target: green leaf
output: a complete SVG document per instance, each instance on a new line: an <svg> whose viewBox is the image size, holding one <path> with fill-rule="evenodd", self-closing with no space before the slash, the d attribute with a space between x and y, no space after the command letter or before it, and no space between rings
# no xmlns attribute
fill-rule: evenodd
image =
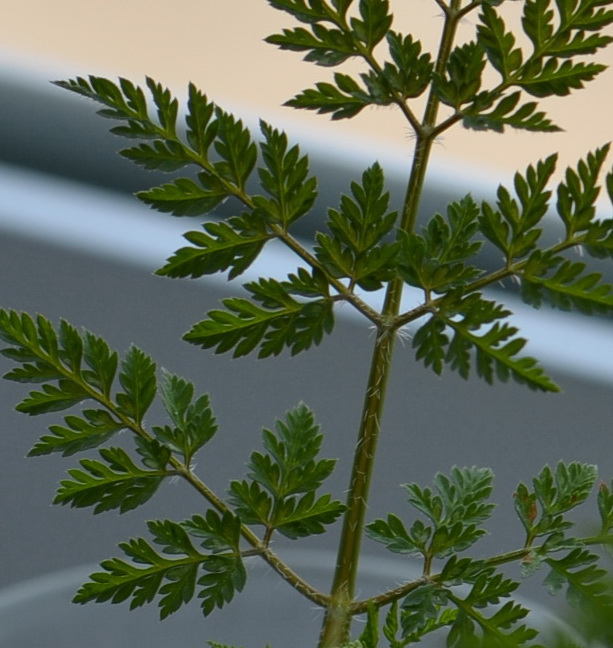
<svg viewBox="0 0 613 648"><path fill-rule="evenodd" d="M334 460L318 458L323 437L316 424L312 413L303 403L288 413L284 421L277 420L275 433L264 428L263 437L266 453L253 452L248 465L248 480L232 481L230 489L230 499L244 523L251 524L264 524L269 530L276 529L285 536L293 539L324 532L324 526L333 522L346 508L339 501L332 501L329 495L316 497L316 491L331 473L335 464Z"/></svg>
<svg viewBox="0 0 613 648"><path fill-rule="evenodd" d="M208 572L198 580L198 585L202 587L198 597L202 599L201 607L205 616L209 615L216 607L220 608L233 599L235 593L243 590L247 577L245 568L240 556L215 555L210 557L203 563L204 569Z"/></svg>
<svg viewBox="0 0 613 648"><path fill-rule="evenodd" d="M266 230L260 219L246 212L240 217L234 217L225 221L204 223L202 226L203 232L197 231L188 232L183 236L196 247L184 247L177 250L161 269L157 270L156 274L175 278L184 277L196 278L206 275L229 270L228 278L233 279L240 275L254 262L265 245L272 237Z"/></svg>
<svg viewBox="0 0 613 648"><path fill-rule="evenodd" d="M360 18L351 18L350 23L351 27L356 38L364 44L369 52L385 37L393 21L393 17L389 12L389 4L388 0L360 0L359 5Z"/></svg>
<svg viewBox="0 0 613 648"><path fill-rule="evenodd" d="M529 66L515 83L528 93L539 98L553 95L566 96L574 89L580 89L584 87L584 83L592 80L600 73L606 69L605 65L590 63L574 63L568 60L560 63L556 58L552 58L542 65Z"/></svg>
<svg viewBox="0 0 613 648"><path fill-rule="evenodd" d="M331 299L326 295L319 299L305 302L294 299L291 294L292 287L272 279L262 279L245 285L256 300L262 303L263 307L243 298L227 298L222 301L227 310L213 310L208 313L209 319L196 323L183 339L205 348L216 348L216 353L224 353L234 348L233 357L245 356L259 346L258 358L281 354L285 346L294 355L309 348L313 344L319 344L325 333L330 333L334 324Z"/></svg>
<svg viewBox="0 0 613 648"><path fill-rule="evenodd" d="M71 479L62 480L53 503L79 508L94 506L94 514L118 508L120 513L134 509L148 501L156 491L163 479L170 473L162 469L144 470L138 467L122 448L102 448L99 453L103 461L84 459L80 461L81 468L68 470Z"/></svg>
<svg viewBox="0 0 613 648"><path fill-rule="evenodd" d="M311 411L303 402L287 413L284 420L277 420L274 432L265 428L262 432L264 447L267 451L266 455L254 451L248 465L250 478L264 486L274 496L281 499L288 496L315 491L331 473L335 464L335 460L325 459L317 460L323 437Z"/></svg>
<svg viewBox="0 0 613 648"><path fill-rule="evenodd" d="M410 531L408 531L401 520L394 514L388 514L387 520L379 519L371 523L366 526L366 534L372 539L383 544L392 552L410 555L414 555L418 554L425 555L427 552L427 542L432 532L432 528L425 526L420 520L414 524Z"/></svg>
<svg viewBox="0 0 613 648"><path fill-rule="evenodd" d="M601 535L610 534L610 531L613 526L613 497L612 493L613 489L613 483L610 487L606 482L603 481L599 484L597 498L598 508L602 524L601 529Z"/></svg>
<svg viewBox="0 0 613 648"><path fill-rule="evenodd" d="M141 423L145 414L152 402L156 394L157 385L156 380L156 366L150 357L137 347L132 345L121 362L121 370L119 376L119 381L124 390L116 395L118 410L124 415L134 420L137 424Z"/></svg>
<svg viewBox="0 0 613 648"><path fill-rule="evenodd" d="M525 33L531 40L535 51L543 51L554 32L554 13L550 8L551 4L550 0L526 0L523 11L522 24Z"/></svg>
<svg viewBox="0 0 613 648"><path fill-rule="evenodd" d="M188 143L196 153L204 159L208 161L209 150L217 132L217 123L214 118L215 108L215 104L208 101L207 96L200 91L192 82L188 87L188 93L187 114L185 118L187 127L186 136Z"/></svg>
<svg viewBox="0 0 613 648"><path fill-rule="evenodd" d="M397 218L397 212L388 212L389 193L384 192L384 176L380 164L376 163L362 174L362 184L351 182L352 198L346 195L342 196L339 210L330 209L327 224L332 234L317 233L315 252L318 259L333 275L340 278L345 277L366 290L376 290L394 275L397 245L383 241L395 225Z"/></svg>
<svg viewBox="0 0 613 648"><path fill-rule="evenodd" d="M545 581L550 593L555 594L565 587L567 600L573 605L587 609L597 609L604 606L611 606L613 602L606 580L607 571L597 565L599 559L597 555L582 547L573 548L565 557L558 559L548 557L546 561L551 570Z"/></svg>
<svg viewBox="0 0 613 648"><path fill-rule="evenodd" d="M86 331L84 337L84 360L90 370L84 370L82 374L84 379L93 387L99 390L108 398L110 396L118 365L118 354L110 349L106 341L102 338Z"/></svg>
<svg viewBox="0 0 613 648"><path fill-rule="evenodd" d="M143 143L131 148L121 150L120 154L124 157L141 166L148 170L157 170L167 172L173 172L195 162L188 154L184 147L180 143L170 140L166 141L158 140L154 140L151 144Z"/></svg>
<svg viewBox="0 0 613 648"><path fill-rule="evenodd" d="M485 66L484 49L477 43L472 41L452 49L446 68L446 77L435 74L433 87L436 94L443 103L457 109L464 104L472 101L480 89L483 70Z"/></svg>
<svg viewBox="0 0 613 648"><path fill-rule="evenodd" d="M503 133L506 125L516 129L538 132L558 132L562 130L550 120L544 112L535 112L538 106L537 102L527 102L516 109L522 92L518 92L502 97L491 112L484 112L478 99L470 106L462 110L463 118L462 123L464 127L476 130L492 130L499 133Z"/></svg>
<svg viewBox="0 0 613 648"><path fill-rule="evenodd" d="M473 294L463 299L445 315L445 322L454 332L454 336L448 348L445 361L463 377L468 378L471 361L469 350L475 350L475 362L477 374L491 384L495 376L505 383L510 377L520 384L525 384L533 390L548 391L559 391L559 389L543 371L534 359L529 357L517 357L527 342L523 339L514 337L518 330L505 322L495 321L506 317L510 313L497 303L482 299L478 294ZM480 336L474 331L492 322L496 322ZM461 319L457 319L456 315L461 315Z"/></svg>
<svg viewBox="0 0 613 648"><path fill-rule="evenodd" d="M17 411L31 415L36 415L65 410L91 397L90 393L86 391L83 387L69 380L58 380L58 385L44 385L41 391L33 391L29 393L28 397L16 406Z"/></svg>
<svg viewBox="0 0 613 648"><path fill-rule="evenodd" d="M398 273L408 284L430 291L441 293L463 286L477 277L480 273L479 269L465 262L477 254L483 243L474 240L478 227L479 208L469 194L461 200L449 204L446 218L437 213L431 218L420 234L414 232L402 235L400 239L400 251L398 263Z"/></svg>
<svg viewBox="0 0 613 648"><path fill-rule="evenodd" d="M167 137L176 138L176 124L178 112L178 101L172 95L169 90L151 78L146 76L146 84L153 98L157 111L157 116L160 124L164 132Z"/></svg>
<svg viewBox="0 0 613 648"><path fill-rule="evenodd" d="M417 641L427 633L450 623L452 619L445 615L445 620L441 619L441 612L446 606L448 602L446 591L433 584L426 584L415 589L403 599L401 607L401 617L403 640Z"/></svg>
<svg viewBox="0 0 613 648"><path fill-rule="evenodd" d="M555 169L557 154L538 162L536 167L530 165L524 175L516 173L514 177L514 187L519 203L504 186L500 185L497 192L497 211L486 202L482 202L482 212L479 222L481 231L493 244L504 252L508 261L524 256L534 249L542 232L538 226L548 209L551 191L545 189Z"/></svg>
<svg viewBox="0 0 613 648"><path fill-rule="evenodd" d="M242 121L216 107L217 132L214 147L222 160L214 163L215 172L224 179L231 182L240 192L244 192L246 183L257 162L257 148L251 138L249 130L244 126Z"/></svg>
<svg viewBox="0 0 613 648"><path fill-rule="evenodd" d="M216 511L209 509L204 516L196 515L181 523L190 535L201 540L201 546L215 553L227 551L239 551L241 528L241 523L238 517L226 510L222 515Z"/></svg>
<svg viewBox="0 0 613 648"><path fill-rule="evenodd" d="M412 35L405 35L389 30L386 36L389 50L393 62L385 62L383 69L383 76L391 88L397 92L404 99L419 97L426 89L431 81L434 67L430 53L422 53L422 44L418 41L414 41Z"/></svg>
<svg viewBox="0 0 613 648"><path fill-rule="evenodd" d="M286 497L276 508L275 513L271 521L279 533L291 539L295 539L312 535L325 533L327 525L333 523L346 509L345 505L339 501L333 501L330 494L326 494L316 499L315 493L311 491L301 497Z"/></svg>
<svg viewBox="0 0 613 648"><path fill-rule="evenodd" d="M326 4L325 0L268 0L269 4L274 8L285 11L293 16L302 22L309 23L315 23L332 19L326 10ZM352 0L341 0L345 10Z"/></svg>
<svg viewBox="0 0 613 648"><path fill-rule="evenodd" d="M162 133L160 127L149 118L147 103L143 90L126 79L119 79L119 85L105 78L90 75L87 79L80 77L66 81L57 81L53 83L57 86L79 94L102 104L107 107L97 111L100 116L107 118L127 122L126 125L112 128L110 132L125 137L143 139L158 139Z"/></svg>
<svg viewBox="0 0 613 648"><path fill-rule="evenodd" d="M189 465L194 454L207 443L213 437L217 430L217 423L211 407L208 395L203 395L193 401L194 389L193 384L171 373L164 371L164 379L160 391L161 397L165 408L173 424L172 426L156 427L153 430L157 438L173 451L183 455L185 464Z"/></svg>
<svg viewBox="0 0 613 648"><path fill-rule="evenodd" d="M435 317L431 317L413 334L412 347L416 349L416 360L423 360L426 367L432 367L436 374L441 375L444 368L444 363L446 355L446 348L449 343L449 338L446 332L446 326L444 321Z"/></svg>
<svg viewBox="0 0 613 648"><path fill-rule="evenodd" d="M298 145L288 149L288 141L286 135L261 121L260 126L265 139L260 145L265 166L258 170L262 187L272 198L255 197L254 202L273 221L281 224L284 229L311 210L317 196L317 179L309 174L309 162L307 156L301 156Z"/></svg>
<svg viewBox="0 0 613 648"><path fill-rule="evenodd" d="M392 514L388 515L387 521L377 520L367 526L367 533L373 539L386 545L389 550L399 553L412 554L419 553L425 556L442 558L467 549L487 532L479 526L490 517L494 509L494 505L485 501L492 493L493 472L489 469L453 467L450 476L439 473L434 477L434 490L428 487L423 488L415 483L404 485L409 495L408 502L429 519L428 525L418 520L407 530L399 518Z"/></svg>
<svg viewBox="0 0 613 648"><path fill-rule="evenodd" d="M549 466L545 466L533 480L533 491L529 490L523 482L519 484L514 495L515 509L531 541L536 537L563 533L574 524L565 518L564 514L583 503L591 492L597 477L597 469L594 465L577 462L565 463L560 461L553 472Z"/></svg>
<svg viewBox="0 0 613 648"><path fill-rule="evenodd" d="M264 40L267 42L276 45L283 50L297 51L301 52L306 51L305 60L321 66L328 67L339 65L351 57L359 55L359 51L350 33L337 29L325 27L317 22L310 26L311 31L303 28L285 29L282 34L271 35Z"/></svg>
<svg viewBox="0 0 613 648"><path fill-rule="evenodd" d="M537 251L531 255L521 275L523 301L539 309L545 299L551 306L567 311L578 310L589 315L594 313L607 314L613 310L613 286L603 283L601 273L584 273L587 264L565 260L560 257L554 257L552 261L547 254Z"/></svg>
<svg viewBox="0 0 613 648"><path fill-rule="evenodd" d="M197 176L197 182L187 178L181 178L145 191L137 192L136 196L143 202L154 209L163 213L170 213L176 216L198 216L210 213L230 195L230 190L221 180L214 175L206 172L199 172Z"/></svg>
<svg viewBox="0 0 613 648"><path fill-rule="evenodd" d="M336 73L334 77L335 84L324 82L316 83L315 89L307 89L297 95L292 99L286 102L285 105L295 108L314 110L320 114L332 113L331 118L335 120L352 118L368 105L374 103L373 99L364 88L348 75Z"/></svg>
<svg viewBox="0 0 613 648"><path fill-rule="evenodd" d="M244 524L265 526L269 524L273 501L270 495L257 482L244 480L240 481L234 480L230 483L229 494L229 502L234 506L235 511L239 518Z"/></svg>
<svg viewBox="0 0 613 648"><path fill-rule="evenodd" d="M216 607L221 607L233 598L234 593L243 589L247 575L239 555L229 554L204 555L196 550L182 525L169 521L153 521L148 524L155 542L163 547L163 553L181 557L169 559L160 554L142 537L119 545L131 562L115 558L104 561L101 565L103 571L92 574L89 582L84 584L76 594L74 602L83 604L91 601L119 603L131 598L130 609L134 609L152 601L159 595L160 616L162 620L196 596L203 599L202 608L206 616ZM203 576L198 577L201 568L206 572Z"/></svg>
<svg viewBox="0 0 613 648"><path fill-rule="evenodd" d="M123 423L113 418L111 414L104 410L95 410L89 409L83 411L82 417L71 415L64 418L66 426L52 425L48 428L52 434L42 436L30 451L27 456L38 456L45 455L55 452L61 452L63 456L70 456L76 453L96 447L106 442L119 431L125 427Z"/></svg>
<svg viewBox="0 0 613 648"><path fill-rule="evenodd" d="M575 233L587 230L593 225L596 214L596 203L600 190L598 183L598 178L605 160L610 150L610 145L608 144L590 153L583 159L578 162L576 171L570 167L566 169L564 181L558 185L556 206L558 213L564 223L569 240Z"/></svg>
<svg viewBox="0 0 613 648"><path fill-rule="evenodd" d="M485 51L490 63L501 75L504 82L509 81L513 73L522 66L523 58L521 49L515 47L516 39L512 32L506 30L504 21L491 6L484 4L479 18L481 23L477 26L478 42Z"/></svg>

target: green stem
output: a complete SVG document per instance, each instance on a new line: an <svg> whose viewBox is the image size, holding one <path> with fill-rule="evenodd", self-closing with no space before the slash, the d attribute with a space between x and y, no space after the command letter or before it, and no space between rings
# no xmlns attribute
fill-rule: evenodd
<svg viewBox="0 0 613 648"><path fill-rule="evenodd" d="M381 425L386 388L391 368L396 329L394 322L398 315L401 301L403 284L402 280L396 279L389 282L381 319L377 327L377 335L374 346L369 377L364 400L362 417L356 447L345 516L339 544L337 562L330 597L330 603L326 611L318 648L337 648L348 641L352 615L360 548L377 444ZM434 131L439 103L435 93L431 90L424 114L423 125L419 130L399 229L409 232L414 228L423 188L426 170L434 139ZM450 54L459 19L458 12L461 0L453 0L450 9L446 16L436 67L437 71L443 71Z"/></svg>
<svg viewBox="0 0 613 648"><path fill-rule="evenodd" d="M377 334L363 410L347 502L348 509L344 519L335 574L331 592L331 601L326 613L320 639L320 648L332 648L343 645L348 639L351 620L351 605L354 599L358 563L366 509L382 415L385 392L390 370L395 333L386 327L380 327Z"/></svg>

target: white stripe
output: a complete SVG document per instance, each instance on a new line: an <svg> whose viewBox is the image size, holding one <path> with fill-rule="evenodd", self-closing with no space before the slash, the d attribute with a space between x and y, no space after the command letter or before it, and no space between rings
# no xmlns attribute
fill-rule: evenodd
<svg viewBox="0 0 613 648"><path fill-rule="evenodd" d="M162 265L164 260L184 242L181 235L184 231L198 229L199 219L165 217L150 210L137 202L110 192L0 164L0 193L3 197L0 215L0 230L127 263L152 271ZM526 351L536 356L551 370L560 369L569 373L613 384L613 332L609 321L547 310L535 311L511 296L505 303L514 312L513 321L530 341ZM236 281L241 283L263 276L281 276L296 270L296 260L293 254L279 244L270 244L252 267ZM204 280L219 287L228 284L224 276L214 275ZM405 298L406 308L418 303L418 294L410 290ZM381 302L381 294L368 293L363 296L375 306ZM358 315L346 305L338 311L341 318Z"/></svg>

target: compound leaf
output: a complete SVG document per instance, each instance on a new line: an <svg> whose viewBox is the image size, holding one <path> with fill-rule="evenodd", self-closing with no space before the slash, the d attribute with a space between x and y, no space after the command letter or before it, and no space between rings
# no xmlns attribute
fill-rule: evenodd
<svg viewBox="0 0 613 648"><path fill-rule="evenodd" d="M234 217L225 221L204 223L202 227L203 231L192 231L184 234L184 238L194 246L180 248L167 261L165 265L155 272L161 276L168 276L173 278L186 277L196 278L206 275L229 270L228 278L233 279L243 273L256 259L266 243L272 238L272 234L268 233L259 219L245 212L241 217Z"/></svg>
<svg viewBox="0 0 613 648"><path fill-rule="evenodd" d="M119 431L125 427L123 423L115 419L108 411L88 409L82 412L82 417L71 415L64 418L65 426L57 425L49 426L50 435L43 435L29 452L27 456L38 456L45 455L55 452L61 452L63 456L70 456L76 453L96 447L106 442Z"/></svg>
<svg viewBox="0 0 613 648"><path fill-rule="evenodd" d="M300 156L300 148L296 145L289 149L286 135L262 121L260 126L265 139L260 145L265 166L258 170L262 186L271 198L256 197L255 204L267 213L268 217L285 229L292 223L309 212L317 196L317 179L309 174L309 162L307 156Z"/></svg>
<svg viewBox="0 0 613 648"><path fill-rule="evenodd" d="M171 473L163 469L145 470L138 467L122 448L102 448L99 453L103 461L84 459L80 461L81 468L68 470L71 479L62 480L53 503L79 508L94 506L94 514L118 508L121 514L143 504L151 498L164 478Z"/></svg>
<svg viewBox="0 0 613 648"><path fill-rule="evenodd" d="M137 347L132 345L122 361L119 381L124 390L116 395L116 401L120 412L140 424L145 414L155 397L157 388L156 373L156 366L150 357Z"/></svg>
<svg viewBox="0 0 613 648"><path fill-rule="evenodd" d="M209 319L196 323L183 339L206 348L216 348L216 353L222 353L234 349L233 356L238 357L248 354L259 345L259 358L280 354L287 346L293 355L321 342L324 333L329 333L334 326L332 303L327 293L320 298L305 302L294 299L291 285L272 279L262 279L245 285L256 300L262 303L262 308L252 301L241 298L227 298L222 301L227 310L213 310L208 313Z"/></svg>

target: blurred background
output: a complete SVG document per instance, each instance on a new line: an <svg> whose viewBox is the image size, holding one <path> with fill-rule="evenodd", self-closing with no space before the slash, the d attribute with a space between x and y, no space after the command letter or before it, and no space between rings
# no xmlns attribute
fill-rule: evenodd
<svg viewBox="0 0 613 648"><path fill-rule="evenodd" d="M3 4L0 31L0 306L64 319L102 335L121 351L133 342L154 356L159 365L194 380L200 389L210 393L221 429L198 463L205 481L221 491L237 476L260 439L261 430L303 399L314 411L326 434L324 453L335 458L347 456L354 439L370 355L371 331L344 308L334 334L313 352L294 358L233 360L197 350L180 341L181 334L239 285L228 286L222 278L196 282L164 280L151 275L181 243L181 232L198 227L199 220L176 219L150 211L129 196L165 178L139 169L115 155L122 142L105 132L110 124L94 115L94 106L49 84L50 80L89 74L128 77L139 83L149 74L184 98L188 81L193 81L215 101L255 126L259 117L282 127L312 155L314 172L321 174L321 205L297 233L306 237L321 225L326 206L338 204L338 195L376 159L383 164L395 205L402 197L413 141L406 125L392 109L368 109L353 120L331 123L327 118L281 107L282 102L334 72L302 62L299 54L278 51L262 39L293 25L291 17L274 10L263 0L176 0L171 5L155 0L24 1ZM476 549L484 553L513 548L521 541L520 525L512 513L511 495L519 480L527 481L545 464L563 459L596 463L607 481L613 476L613 333L610 320L530 311L522 306L507 287L503 295L530 341L529 352L538 356L565 391L559 395L539 395L516 385L487 386L476 378L468 384L449 372L440 379L416 362L409 343L399 348L390 392L371 509L373 518L391 510L408 515L400 483L426 481L455 464L492 466L497 475L496 500L501 502L489 536ZM56 416L29 419L12 411L25 392L24 385L0 383L0 588L49 572L117 555L116 542L144 533L143 520L162 516L179 520L203 507L181 484L166 484L157 499L133 513L96 515L49 506L58 479L75 461L50 458L25 459L25 454ZM555 134L508 133L503 136L456 129L444 135L436 149L421 215L444 209L447 202L471 191L476 198L491 196L499 182L509 182L514 172L558 150L561 168L613 138L613 71L609 69L572 98L547 100L542 105L564 132ZM441 19L434 1L391 2L398 30L416 34L430 51L435 51ZM282 252L273 250L263 261L262 272L272 273L295 269ZM346 490L349 466L341 461L330 484L337 498ZM338 529L305 543L307 547L333 548ZM542 598L538 574L527 592ZM582 511L582 524L596 516L595 505ZM613 47L596 58L611 64ZM155 408L148 418L154 425L162 414ZM235 206L227 204L218 215L230 215ZM462 29L467 35L475 25L468 19ZM380 550L370 542L365 548L375 555ZM0 358L3 374L11 364Z"/></svg>

